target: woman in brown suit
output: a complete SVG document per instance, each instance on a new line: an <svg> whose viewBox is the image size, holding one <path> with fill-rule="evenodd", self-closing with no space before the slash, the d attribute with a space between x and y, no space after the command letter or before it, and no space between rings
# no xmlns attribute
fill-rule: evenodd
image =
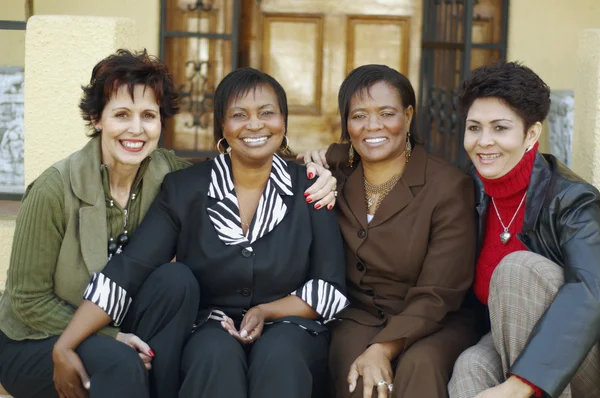
<svg viewBox="0 0 600 398"><path fill-rule="evenodd" d="M351 144L333 144L328 149L302 155L315 172L322 171L322 166L329 168L338 181L338 217L345 242L348 297L352 304L338 316L343 320L332 327L330 366L337 397L386 397L427 398L446 397L449 376L457 356L477 340L471 319L458 310L473 279L476 231L472 179L457 169L427 154L415 139L415 93L408 79L397 71L382 65L367 65L354 69L342 84L339 94L339 106L342 123L342 140Z"/></svg>

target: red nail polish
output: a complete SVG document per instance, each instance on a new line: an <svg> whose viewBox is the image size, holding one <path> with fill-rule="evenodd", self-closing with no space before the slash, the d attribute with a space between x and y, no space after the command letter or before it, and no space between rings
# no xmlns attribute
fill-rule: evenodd
<svg viewBox="0 0 600 398"><path fill-rule="evenodd" d="M309 196L311 194L307 193L304 193L304 196L305 198Z"/></svg>
<svg viewBox="0 0 600 398"><path fill-rule="evenodd" d="M314 175L311 171L308 175L308 178L311 179L315 176Z"/></svg>
<svg viewBox="0 0 600 398"><path fill-rule="evenodd" d="M311 203L312 201L313 200L309 197L307 197L306 200L307 203Z"/></svg>
<svg viewBox="0 0 600 398"><path fill-rule="evenodd" d="M333 207L333 205L329 205L327 206L330 211Z"/></svg>
<svg viewBox="0 0 600 398"><path fill-rule="evenodd" d="M317 204L313 207L318 210L321 206L320 204Z"/></svg>
<svg viewBox="0 0 600 398"><path fill-rule="evenodd" d="M149 352L150 356L152 357L156 356L155 355L154 351L150 349Z"/></svg>

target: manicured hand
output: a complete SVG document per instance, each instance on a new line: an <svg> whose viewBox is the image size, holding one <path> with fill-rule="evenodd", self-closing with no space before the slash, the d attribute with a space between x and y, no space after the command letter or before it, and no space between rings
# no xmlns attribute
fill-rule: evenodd
<svg viewBox="0 0 600 398"><path fill-rule="evenodd" d="M261 335L264 327L265 315L263 311L260 306L255 306L248 310L244 316L242 322L240 326L240 330L239 334L242 339L247 343L251 343L256 341Z"/></svg>
<svg viewBox="0 0 600 398"><path fill-rule="evenodd" d="M54 372L53 377L55 388L60 398L87 398L90 385L90 380L85 368L81 360L75 351L71 349L63 349L55 347L53 351Z"/></svg>
<svg viewBox="0 0 600 398"><path fill-rule="evenodd" d="M316 210L326 207L330 210L333 208L336 202L336 193L337 181L330 171L314 163L309 163L307 166L307 175L310 180L316 175L318 177L314 184L309 187L304 193L307 203L312 203Z"/></svg>
<svg viewBox="0 0 600 398"><path fill-rule="evenodd" d="M349 384L349 390L352 394L356 388L359 377L362 377L363 385L363 392L362 396L365 398L372 398L373 387L377 388L377 398L386 398L392 395L387 386L393 382L393 374L390 360L386 355L384 351L379 344L373 344L351 364L347 380ZM387 384L378 384L381 380L385 381Z"/></svg>
<svg viewBox="0 0 600 398"><path fill-rule="evenodd" d="M137 336L135 334L127 333L123 333L119 332L116 337L116 340L121 342L129 346L138 352L140 357L144 363L147 370L151 370L151 361L155 354L151 349L150 346Z"/></svg>
<svg viewBox="0 0 600 398"><path fill-rule="evenodd" d="M308 167L308 163L312 162L316 164L324 167L329 169L326 159L326 154L329 147L326 147L319 150L310 150L303 153L297 155L297 159L303 161Z"/></svg>
<svg viewBox="0 0 600 398"><path fill-rule="evenodd" d="M245 343L244 338L243 340L239 334L239 332L236 328L234 323L232 319L228 317L225 317L221 324L224 330L228 332L231 336L235 338L239 341L243 343Z"/></svg>

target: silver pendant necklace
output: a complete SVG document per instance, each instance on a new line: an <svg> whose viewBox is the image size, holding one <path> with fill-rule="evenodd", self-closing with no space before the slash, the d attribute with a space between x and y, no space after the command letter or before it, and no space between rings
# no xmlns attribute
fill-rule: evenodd
<svg viewBox="0 0 600 398"><path fill-rule="evenodd" d="M526 191L521 200L519 205L512 218L507 226L505 226L502 220L496 205L493 196L491 199L498 218L502 227L503 227L503 232L499 234L500 240L502 244L505 244L511 239L512 235L509 231L509 229L517 215L526 197L527 192Z"/></svg>

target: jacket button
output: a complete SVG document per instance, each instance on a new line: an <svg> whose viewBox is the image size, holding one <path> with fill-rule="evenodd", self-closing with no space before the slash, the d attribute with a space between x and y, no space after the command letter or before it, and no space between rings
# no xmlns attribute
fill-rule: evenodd
<svg viewBox="0 0 600 398"><path fill-rule="evenodd" d="M359 232L358 230L357 236L362 239L366 237L367 235L366 231L364 230L360 230Z"/></svg>
<svg viewBox="0 0 600 398"><path fill-rule="evenodd" d="M365 269L364 265L361 263L359 261L356 265L356 267L358 271L363 272Z"/></svg>
<svg viewBox="0 0 600 398"><path fill-rule="evenodd" d="M383 310L379 310L378 313L378 317L381 319L385 319L385 312L384 314Z"/></svg>
<svg viewBox="0 0 600 398"><path fill-rule="evenodd" d="M247 297L251 295L251 290L248 288L243 288L241 291L241 295L245 297Z"/></svg>
<svg viewBox="0 0 600 398"><path fill-rule="evenodd" d="M249 250L245 248L242 251L242 256L246 258L250 257L251 255L252 257L252 251Z"/></svg>

